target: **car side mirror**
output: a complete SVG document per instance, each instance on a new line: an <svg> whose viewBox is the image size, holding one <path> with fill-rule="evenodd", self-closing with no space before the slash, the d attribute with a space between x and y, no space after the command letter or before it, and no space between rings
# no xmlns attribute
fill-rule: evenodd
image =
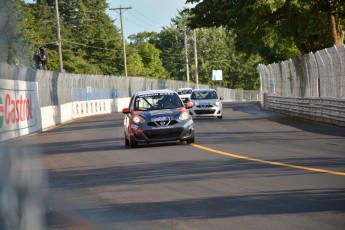
<svg viewBox="0 0 345 230"><path fill-rule="evenodd" d="M128 108L123 108L122 113L126 114L129 113L130 113L130 109Z"/></svg>
<svg viewBox="0 0 345 230"><path fill-rule="evenodd" d="M220 95L219 100L223 100L223 96L222 98Z"/></svg>
<svg viewBox="0 0 345 230"><path fill-rule="evenodd" d="M185 103L185 108L189 109L193 107L194 105L194 103L190 101L187 101L186 105Z"/></svg>

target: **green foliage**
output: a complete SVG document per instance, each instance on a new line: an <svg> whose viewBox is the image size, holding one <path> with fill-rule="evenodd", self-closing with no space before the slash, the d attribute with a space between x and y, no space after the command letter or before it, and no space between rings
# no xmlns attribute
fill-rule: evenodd
<svg viewBox="0 0 345 230"><path fill-rule="evenodd" d="M192 16L189 22L190 27L206 27L223 26L233 30L237 36L235 42L237 50L249 53L258 53L269 62L291 58L304 53L313 52L337 44L338 39L345 39L341 35L345 25L344 15L345 11L343 0L277 0L270 1L264 0L235 0L231 1L215 0L187 0L187 2L197 4L188 11ZM331 19L334 19L333 25Z"/></svg>
<svg viewBox="0 0 345 230"><path fill-rule="evenodd" d="M24 64L28 64L29 55L27 51L29 47L28 41L26 39L25 31L23 30L25 18L27 17L26 11L22 1L18 0L9 1L5 0L0 0L0 61L6 62L10 64L20 63Z"/></svg>
<svg viewBox="0 0 345 230"><path fill-rule="evenodd" d="M142 57L139 55L138 51L135 47L131 46L129 46L127 58L127 67L128 75L131 76L147 76L149 71L149 69L145 67L142 61Z"/></svg>
<svg viewBox="0 0 345 230"><path fill-rule="evenodd" d="M197 37L198 69L199 83L213 85L217 85L220 83L212 80L212 70L220 69L223 73L223 80L221 83L224 87L246 89L259 89L259 78L256 69L257 64L263 61L259 55L242 53L235 50L235 41L236 37L233 31L229 31L222 27L218 28L197 29ZM190 80L195 82L195 68L193 31L185 27L188 17L185 11L180 11L178 16L172 19L171 27L166 27L159 33L142 33L131 36L132 44L142 51L143 63L148 62L145 58L153 52L143 53L145 49L143 44L151 43L155 47L160 50L160 58L164 67L170 74L170 79L185 81L187 80L186 73L186 66L184 30L186 30L187 52L189 63L189 68ZM150 56L149 60L153 59ZM146 67L149 67L146 63Z"/></svg>
<svg viewBox="0 0 345 230"><path fill-rule="evenodd" d="M35 52L38 48L43 46L47 48L48 54L48 58L49 68L54 71L54 70L58 70L58 65L59 61L57 49L56 36L56 32L57 30L54 9L48 5L46 1L42 0L35 4L28 4L26 7L28 13L25 21L24 28L27 40L29 44L30 50L29 49L30 59L28 60L31 64L28 66L33 66L34 62L32 58Z"/></svg>
<svg viewBox="0 0 345 230"><path fill-rule="evenodd" d="M198 60L199 71L198 72L200 83L212 85L216 85L219 83L212 80L212 70L222 70L223 76L222 86L230 88L241 89L258 89L258 84L259 78L256 72L256 66L262 59L257 55L250 55L237 52L234 47L235 34L221 27L217 28L201 29L197 30L197 38Z"/></svg>
<svg viewBox="0 0 345 230"><path fill-rule="evenodd" d="M185 46L185 39L187 43L187 55L189 62L194 58L193 44L191 31L186 27L187 22L189 15L181 10L176 17L171 19L170 27L166 27L158 34L157 39L149 39L157 48L161 50L161 58L163 62L164 67L170 73L171 79L183 81L187 81L187 76ZM186 33L186 38L185 38L184 33Z"/></svg>
<svg viewBox="0 0 345 230"><path fill-rule="evenodd" d="M83 63L83 61L97 67L99 68L92 68L94 74L95 70L98 74L113 75L123 73L121 64L123 59L121 55L121 40L119 30L114 26L113 22L105 12L108 7L108 5L105 0L98 0L97 2L90 0L62 2L60 9L62 24L67 30L66 33L62 33L62 37L65 37L64 44L72 51L71 55L65 55L67 59L63 62L72 62L73 64L75 58L83 60L77 63ZM87 71L90 69L86 68L83 70ZM67 67L66 70L70 71Z"/></svg>
<svg viewBox="0 0 345 230"><path fill-rule="evenodd" d="M160 57L166 70L170 73L171 79L178 80L187 80L186 75L185 59L184 48L184 42L183 31L172 27L168 28L165 28L158 34L157 39L151 39L151 41L154 41L154 45L161 51Z"/></svg>
<svg viewBox="0 0 345 230"><path fill-rule="evenodd" d="M163 66L159 55L161 51L155 47L155 46L150 43L146 42L140 42L134 45L133 44L133 48L136 48L138 53L140 56L144 67L148 70L147 75L147 77L150 77L162 79L166 79L169 77L169 73L165 70Z"/></svg>

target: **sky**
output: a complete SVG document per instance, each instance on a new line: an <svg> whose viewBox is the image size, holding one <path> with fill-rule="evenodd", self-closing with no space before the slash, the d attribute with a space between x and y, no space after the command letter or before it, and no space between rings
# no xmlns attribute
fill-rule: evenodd
<svg viewBox="0 0 345 230"><path fill-rule="evenodd" d="M185 7L192 6L185 4L186 0L107 0L111 8L124 8L131 7L131 9L123 10L122 13L123 26L124 34L126 38L130 35L146 31L150 32L154 31L157 32L161 31L163 26L170 26L171 18L175 18L178 14L178 10L181 10ZM107 12L111 18L115 19L115 24L120 30L121 28L120 15L119 10L108 10Z"/></svg>

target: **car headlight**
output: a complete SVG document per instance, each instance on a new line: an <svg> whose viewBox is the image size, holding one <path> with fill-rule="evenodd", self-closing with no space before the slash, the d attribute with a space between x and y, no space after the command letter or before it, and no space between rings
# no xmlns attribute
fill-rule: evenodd
<svg viewBox="0 0 345 230"><path fill-rule="evenodd" d="M214 105L216 106L220 106L220 102L218 101L216 101Z"/></svg>
<svg viewBox="0 0 345 230"><path fill-rule="evenodd" d="M182 112L179 117L180 120L187 120L189 117L190 119L190 117L189 113L185 111L186 112Z"/></svg>
<svg viewBox="0 0 345 230"><path fill-rule="evenodd" d="M134 123L138 124L139 123L143 123L144 121L141 117L136 115L135 117L134 115L132 119Z"/></svg>

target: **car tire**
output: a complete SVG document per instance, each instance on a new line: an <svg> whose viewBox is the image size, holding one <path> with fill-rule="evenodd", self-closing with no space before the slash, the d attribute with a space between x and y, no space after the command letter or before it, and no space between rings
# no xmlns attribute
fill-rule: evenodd
<svg viewBox="0 0 345 230"><path fill-rule="evenodd" d="M128 148L129 144L129 139L128 141L127 137L125 137L125 146L127 146Z"/></svg>
<svg viewBox="0 0 345 230"><path fill-rule="evenodd" d="M218 119L222 119L223 118L222 114L221 116L218 116Z"/></svg>
<svg viewBox="0 0 345 230"><path fill-rule="evenodd" d="M190 139L185 140L187 141L186 142L187 144L191 144L195 142L194 137Z"/></svg>
<svg viewBox="0 0 345 230"><path fill-rule="evenodd" d="M138 147L138 143L134 140L131 138L129 138L129 146L128 144L129 148L134 148Z"/></svg>

